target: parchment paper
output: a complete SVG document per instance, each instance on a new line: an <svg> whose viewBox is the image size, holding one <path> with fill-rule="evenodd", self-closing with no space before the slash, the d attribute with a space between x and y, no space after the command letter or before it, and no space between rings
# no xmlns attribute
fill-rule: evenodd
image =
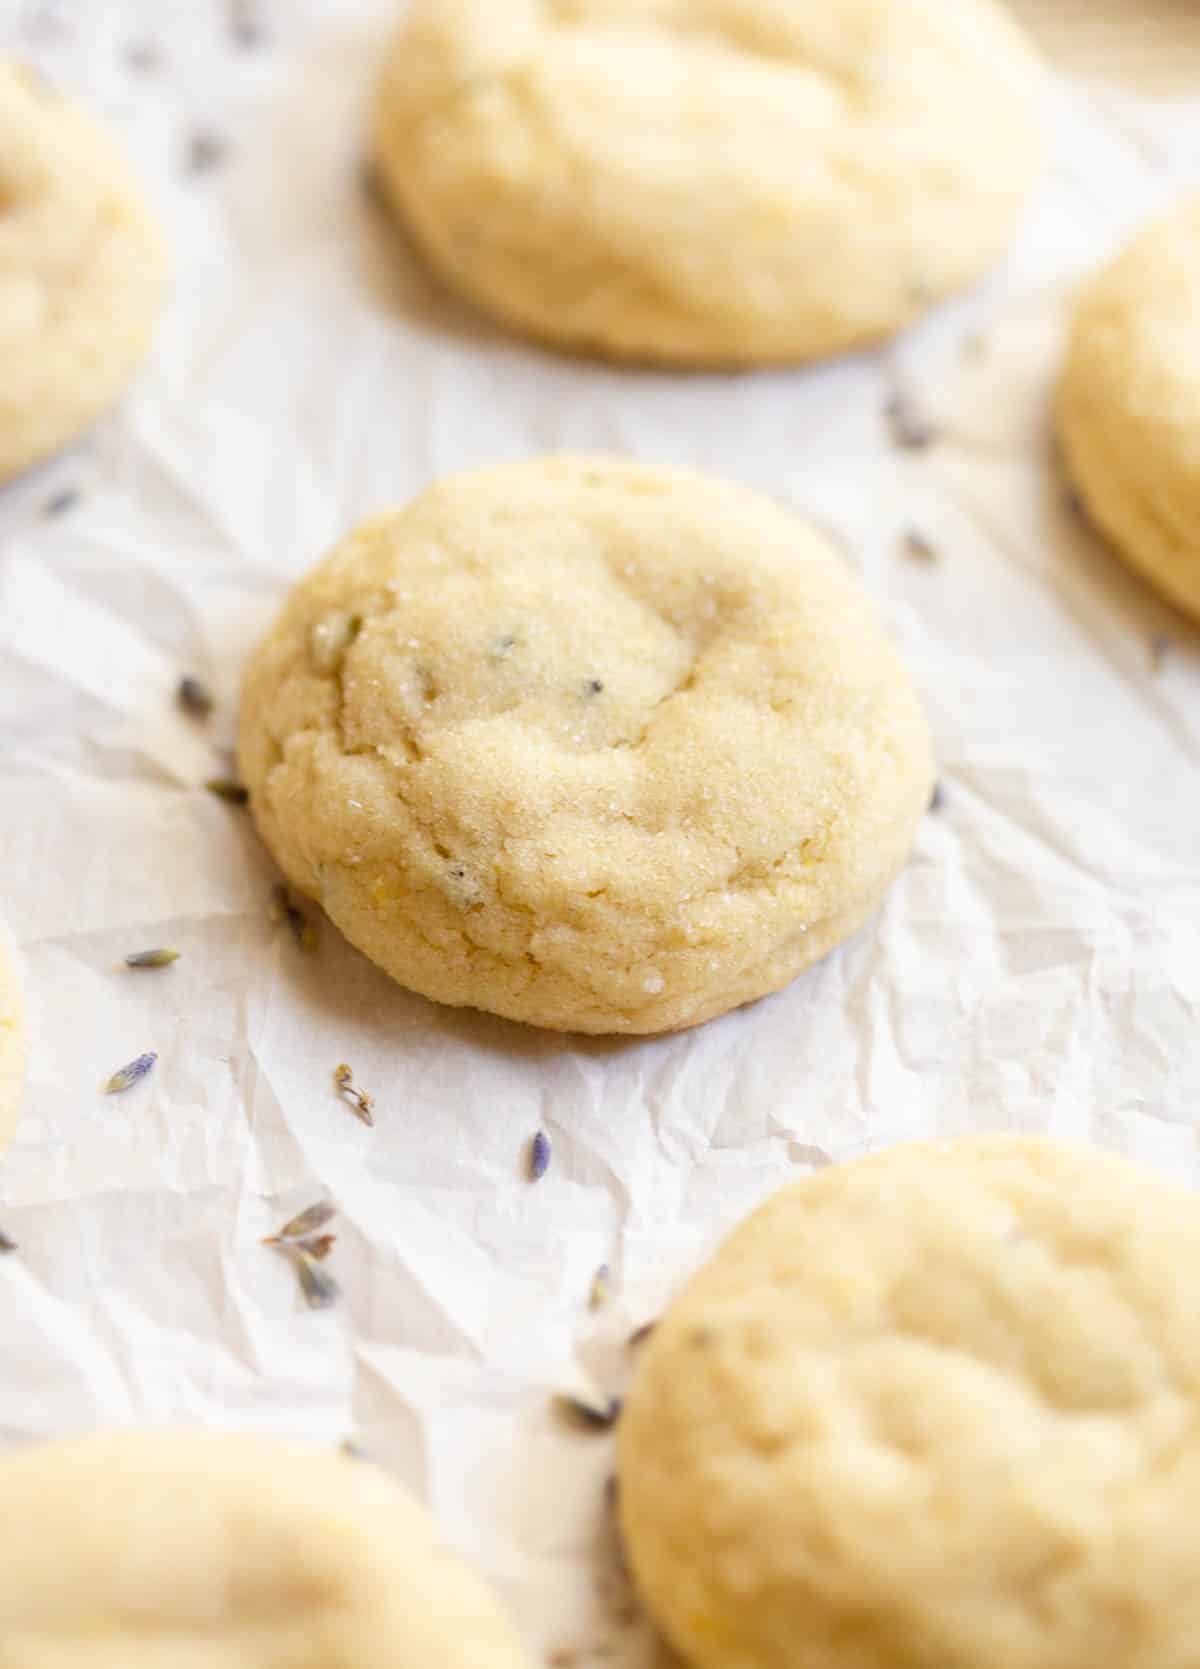
<svg viewBox="0 0 1200 1669"><path fill-rule="evenodd" d="M503 335L438 292L360 188L361 107L394 13L388 0L247 5L0 3L5 37L122 129L169 226L179 268L173 308L136 390L82 445L0 495L0 877L28 988L32 1058L22 1124L0 1172L0 1224L21 1249L0 1261L0 1436L13 1442L102 1423L197 1422L357 1442L427 1497L454 1543L501 1583L537 1651L642 1662L605 1537L609 1437L576 1433L548 1411L549 1393L584 1376L617 1391L629 1361L624 1341L730 1224L790 1177L904 1138L1010 1126L1093 1140L1195 1182L1200 1035L1200 640L1102 549L1069 506L1052 460L1045 410L1072 282L1200 170L1200 103L1153 106L1112 90L1062 84L1053 91L1054 163L1006 267L891 350L809 371L696 377L629 372L556 359ZM776 998L671 1040L584 1043L432 1006L390 984L325 926L310 957L267 914L273 871L244 817L197 786L225 768L242 657L292 581L354 522L456 467L560 447L610 448L720 471L775 493L833 529L884 608L924 689L937 735L945 795L880 916L856 940ZM307 1311L288 1263L258 1244L286 1215L326 1194L337 1202L339 1307ZM896 449L881 411L898 388L937 424L938 443L919 453ZM172 694L183 671L210 682L219 706L207 727L179 713ZM370 1131L335 1096L330 1073L344 1059L377 1100ZM109 1072L146 1048L161 1054L153 1076L121 1098L99 1093ZM170 970L128 974L123 955L159 943L184 953ZM524 1153L539 1126L554 1142L549 1174L530 1184ZM593 1271L612 1265L612 1302L588 1312ZM906 529L934 545L935 561L902 554Z"/></svg>

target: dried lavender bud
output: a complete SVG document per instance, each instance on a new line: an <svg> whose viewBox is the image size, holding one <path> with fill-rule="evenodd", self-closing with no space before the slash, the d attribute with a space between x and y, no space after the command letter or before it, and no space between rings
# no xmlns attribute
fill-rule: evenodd
<svg viewBox="0 0 1200 1669"><path fill-rule="evenodd" d="M904 536L902 549L905 555L912 560L927 563L935 563L939 558L939 552L925 536L914 530L909 530Z"/></svg>
<svg viewBox="0 0 1200 1669"><path fill-rule="evenodd" d="M648 1339L658 1326L657 1320L651 1320L638 1327L630 1336L627 1342L628 1348L635 1349Z"/></svg>
<svg viewBox="0 0 1200 1669"><path fill-rule="evenodd" d="M617 1423L623 1407L622 1399L615 1397L593 1397L568 1393L559 1393L553 1399L556 1407L570 1418L593 1429L609 1429Z"/></svg>
<svg viewBox="0 0 1200 1669"><path fill-rule="evenodd" d="M136 952L126 956L124 962L130 969L157 968L168 966L180 957L180 951L164 947Z"/></svg>
<svg viewBox="0 0 1200 1669"><path fill-rule="evenodd" d="M185 167L187 174L200 175L213 171L225 160L230 148L226 139L212 130L198 130L190 136L185 156Z"/></svg>
<svg viewBox="0 0 1200 1669"><path fill-rule="evenodd" d="M611 1294L610 1281L610 1272L608 1264L600 1264L593 1277L589 1293L589 1309L594 1310L602 1308L608 1301Z"/></svg>
<svg viewBox="0 0 1200 1669"><path fill-rule="evenodd" d="M177 687L177 700L180 707L190 715L198 719L206 719L211 713L214 706L214 699L210 691L199 679L189 675L181 678Z"/></svg>
<svg viewBox="0 0 1200 1669"><path fill-rule="evenodd" d="M291 1219L275 1234L266 1238L262 1244L275 1245L300 1242L313 1235L336 1215L336 1207L328 1201L321 1201L309 1206Z"/></svg>
<svg viewBox="0 0 1200 1669"><path fill-rule="evenodd" d="M334 1080L339 1092L349 1103L356 1116L369 1127L373 1127L375 1122L372 1110L374 1103L373 1096L355 1085L351 1069L346 1063L340 1063L334 1070Z"/></svg>
<svg viewBox="0 0 1200 1669"><path fill-rule="evenodd" d="M315 951L319 942L315 926L307 914L294 903L286 886L277 882L272 891L272 899L269 911L270 919L275 922L286 921L296 942L303 951L310 952Z"/></svg>
<svg viewBox="0 0 1200 1669"><path fill-rule="evenodd" d="M552 1151L550 1140L544 1131L539 1130L531 1141L528 1158L528 1173L530 1181L536 1181L543 1177L548 1169L551 1161Z"/></svg>
<svg viewBox="0 0 1200 1669"><path fill-rule="evenodd" d="M18 1250L18 1244L2 1231L0 1231L0 1255L13 1253Z"/></svg>
<svg viewBox="0 0 1200 1669"><path fill-rule="evenodd" d="M252 48L262 43L265 35L265 28L261 9L256 0L229 0L229 32L235 44L243 48Z"/></svg>
<svg viewBox="0 0 1200 1669"><path fill-rule="evenodd" d="M932 813L937 813L943 809L945 802L945 791L942 783L938 781L934 784L929 803L928 810Z"/></svg>
<svg viewBox="0 0 1200 1669"><path fill-rule="evenodd" d="M937 439L937 432L933 424L919 412L911 396L901 391L897 391L889 397L884 409L893 445L905 450L922 450L927 448Z"/></svg>
<svg viewBox="0 0 1200 1669"><path fill-rule="evenodd" d="M162 57L158 47L150 42L135 42L126 49L125 60L129 67L140 73L151 74L161 67Z"/></svg>
<svg viewBox="0 0 1200 1669"><path fill-rule="evenodd" d="M318 1310L332 1307L340 1296L340 1289L336 1281L320 1264L303 1251L296 1250L292 1253L296 1265L300 1286L309 1308Z"/></svg>
<svg viewBox="0 0 1200 1669"><path fill-rule="evenodd" d="M1170 638L1165 634L1159 633L1151 639L1150 648L1151 664L1154 671L1161 671L1165 664L1172 646Z"/></svg>
<svg viewBox="0 0 1200 1669"><path fill-rule="evenodd" d="M157 1052L149 1051L140 1055L111 1075L105 1086L105 1093L110 1094L123 1092L141 1080L151 1071L157 1060Z"/></svg>
<svg viewBox="0 0 1200 1669"><path fill-rule="evenodd" d="M231 804L242 806L247 804L250 797L248 789L236 780L224 778L214 778L206 781L204 785L208 792Z"/></svg>
<svg viewBox="0 0 1200 1669"><path fill-rule="evenodd" d="M65 489L53 495L44 505L42 512L46 517L56 516L66 512L79 502L81 495L77 489Z"/></svg>

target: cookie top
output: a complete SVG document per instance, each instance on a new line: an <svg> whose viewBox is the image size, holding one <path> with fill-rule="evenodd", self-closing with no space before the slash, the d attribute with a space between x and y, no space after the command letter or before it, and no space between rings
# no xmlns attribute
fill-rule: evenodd
<svg viewBox="0 0 1200 1669"><path fill-rule="evenodd" d="M161 306L166 266L160 237L131 176L106 134L77 108L21 66L0 60L0 345L5 366L0 385L0 481L12 476L70 441L119 395L142 357Z"/></svg>
<svg viewBox="0 0 1200 1669"><path fill-rule="evenodd" d="M3 1661L27 1669L178 1669L240 1669L249 1664L309 1669L526 1669L527 1661L499 1607L480 1580L440 1545L427 1515L373 1465L298 1444L196 1431L123 1431L30 1447L0 1461L0 1510L12 1527L0 1569L0 1633Z"/></svg>
<svg viewBox="0 0 1200 1669"><path fill-rule="evenodd" d="M18 977L2 924L0 924L0 1152L7 1145L15 1129L24 1077L26 1053L24 1011Z"/></svg>
<svg viewBox="0 0 1200 1669"><path fill-rule="evenodd" d="M1200 621L1200 307L1200 195L1194 195L1149 226L1085 288L1075 311L1058 397L1058 424L1066 464L1093 519L1112 539L1120 552L1173 602Z"/></svg>
<svg viewBox="0 0 1200 1669"><path fill-rule="evenodd" d="M621 358L698 366L806 360L888 335L986 269L1000 254L1042 158L1038 60L1023 34L994 0L504 0L414 0L377 97L373 142L385 186L432 264L458 289L507 323L551 343Z"/></svg>
<svg viewBox="0 0 1200 1669"><path fill-rule="evenodd" d="M960 1669L1186 1669L1200 1639L1194 1506L1200 1479L1200 1222L1194 1197L1117 1158L1022 1137L997 1136L900 1148L822 1173L775 1196L734 1233L646 1342L619 1431L622 1516L634 1570L650 1606L690 1664L709 1669L896 1669L897 1665L955 1664Z"/></svg>
<svg viewBox="0 0 1200 1669"><path fill-rule="evenodd" d="M928 732L911 683L839 555L807 524L754 492L703 477L605 457L529 460L449 480L357 531L298 587L248 669L241 704L239 761L259 829L292 883L322 903L349 939L402 983L436 999L570 1031L643 1032L687 1026L776 988L854 929L872 908L906 855L932 784Z"/></svg>

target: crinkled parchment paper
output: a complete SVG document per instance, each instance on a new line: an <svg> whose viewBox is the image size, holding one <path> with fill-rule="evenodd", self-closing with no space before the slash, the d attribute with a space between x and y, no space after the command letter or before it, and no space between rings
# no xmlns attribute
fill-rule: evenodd
<svg viewBox="0 0 1200 1669"><path fill-rule="evenodd" d="M1046 411L1071 285L1144 215L1200 174L1200 104L1158 105L1074 83L1053 91L1054 164L1005 270L889 351L803 372L671 377L569 362L508 338L438 293L360 183L362 104L393 16L388 0L277 5L253 40L256 5L0 3L5 39L108 114L140 162L177 250L177 292L152 362L123 408L67 455L0 494L0 876L28 991L32 1061L19 1136L0 1169L0 1223L21 1248L0 1262L0 1437L16 1441L103 1422L203 1422L357 1442L426 1495L455 1543L500 1581L537 1650L618 1646L617 1663L644 1661L604 1539L608 1436L577 1433L548 1413L548 1393L582 1375L618 1390L628 1335L731 1222L787 1179L900 1139L1006 1125L1093 1140L1195 1181L1200 1028L1200 639L1103 550L1070 507L1053 464ZM267 915L273 872L245 817L198 786L226 764L240 664L289 584L355 521L463 465L561 447L609 448L723 472L774 493L836 531L901 639L933 714L946 794L880 916L855 941L779 996L675 1039L584 1043L429 1005L390 984L324 925L313 956ZM324 1314L304 1309L289 1264L258 1243L292 1211L327 1193L341 1207L331 1268L345 1298ZM881 413L897 389L936 424L936 445L898 450ZM330 1073L344 1059L376 1098L377 1127L367 1130L336 1097ZM147 1048L161 1055L154 1075L122 1097L99 1093L110 1071ZM212 684L217 714L200 727L172 701L182 671ZM159 943L184 953L170 970L130 975L121 957ZM524 1154L538 1127L554 1142L549 1174L530 1184ZM608 1262L615 1296L589 1313L592 1272ZM907 530L933 545L933 561L902 553Z"/></svg>

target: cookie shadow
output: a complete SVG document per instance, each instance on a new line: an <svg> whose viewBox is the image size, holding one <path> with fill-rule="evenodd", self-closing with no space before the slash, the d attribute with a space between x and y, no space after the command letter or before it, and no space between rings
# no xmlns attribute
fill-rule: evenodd
<svg viewBox="0 0 1200 1669"><path fill-rule="evenodd" d="M358 211L355 216L357 266L369 294L378 306L421 330L472 348L496 348L516 344L536 356L545 352L524 337L494 325L487 316L448 288L429 264L417 242L387 198L375 164L366 156L359 165L357 183Z"/></svg>
<svg viewBox="0 0 1200 1669"><path fill-rule="evenodd" d="M507 1019L471 1007L457 1008L435 1002L396 983L345 939L338 927L314 904L305 903L318 925L318 945L316 955L286 958L280 977L309 1003L319 1005L325 1018L335 1025L343 1020L348 1031L369 1022L393 1040L419 1036L424 1047L435 1041L466 1046L475 1051L505 1058L535 1062L570 1054L583 1054L598 1060L614 1056L669 1034L594 1034L561 1032Z"/></svg>
<svg viewBox="0 0 1200 1669"><path fill-rule="evenodd" d="M1148 665L1158 671L1167 655L1177 652L1200 656L1200 626L1162 594L1124 559L1107 535L1092 519L1086 504L1069 478L1051 418L1047 413L1043 437L1043 467L1041 477L1041 521L1059 565L1103 603L1109 613L1143 641Z"/></svg>

